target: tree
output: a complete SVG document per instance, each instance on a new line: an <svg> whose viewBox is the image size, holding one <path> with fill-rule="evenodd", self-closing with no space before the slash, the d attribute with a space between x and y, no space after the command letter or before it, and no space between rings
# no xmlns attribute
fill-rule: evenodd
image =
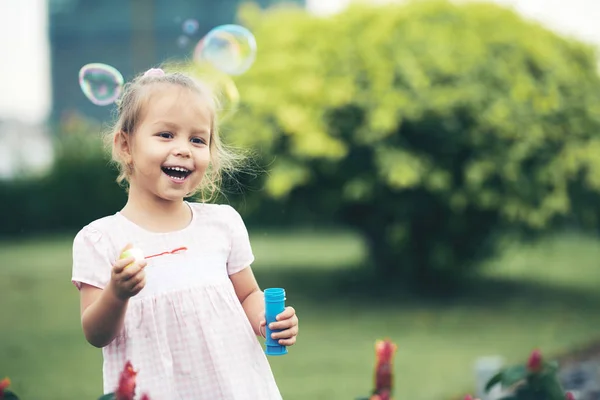
<svg viewBox="0 0 600 400"><path fill-rule="evenodd" d="M257 148L269 169L262 192L248 194L262 200L330 216L362 232L369 243L371 259L382 277L399 276L423 283L450 281L494 253L497 235L508 231L541 232L585 208L588 222L598 218L596 209L590 202L600 191L600 163L595 151L600 145L600 81L594 48L561 36L494 4L455 4L441 0L381 6L354 6L334 17L318 18L295 8L277 8L262 12L252 5L241 9L241 18L255 33L259 47L257 61L250 71L235 79L242 99L236 115L224 124L225 137L237 145Z"/></svg>

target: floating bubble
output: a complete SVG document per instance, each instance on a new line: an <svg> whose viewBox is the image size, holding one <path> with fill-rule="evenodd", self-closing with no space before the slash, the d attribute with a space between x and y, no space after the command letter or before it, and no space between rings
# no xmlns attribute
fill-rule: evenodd
<svg viewBox="0 0 600 400"><path fill-rule="evenodd" d="M247 29L241 26L229 24L216 27L209 32L196 46L194 54L194 59L198 62L208 62L221 71L233 75L241 75L249 69L255 60L257 47L254 35Z"/></svg>
<svg viewBox="0 0 600 400"><path fill-rule="evenodd" d="M188 46L190 41L190 40L187 36L183 35L180 35L177 40L177 44L180 48L184 48Z"/></svg>
<svg viewBox="0 0 600 400"><path fill-rule="evenodd" d="M192 35L196 33L199 27L199 22L193 19L187 19L183 22L182 26L183 32L188 35Z"/></svg>
<svg viewBox="0 0 600 400"><path fill-rule="evenodd" d="M237 112L240 102L240 93L235 83L230 75L217 70L208 64L190 63L168 62L163 65L164 70L168 73L177 72L183 73L206 84L211 90L218 102L218 114L219 120L224 121L228 119Z"/></svg>
<svg viewBox="0 0 600 400"><path fill-rule="evenodd" d="M94 104L102 106L108 105L113 103L120 97L124 82L122 74L116 69L109 65L98 63L91 63L82 67L79 72L79 84L85 96Z"/></svg>

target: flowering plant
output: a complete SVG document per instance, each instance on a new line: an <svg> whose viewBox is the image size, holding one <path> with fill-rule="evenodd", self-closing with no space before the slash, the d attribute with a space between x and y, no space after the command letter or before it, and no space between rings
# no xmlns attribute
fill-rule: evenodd
<svg viewBox="0 0 600 400"><path fill-rule="evenodd" d="M13 392L7 389L8 386L10 386L10 379L6 377L6 378L0 380L0 399L5 400L19 400L19 397Z"/></svg>
<svg viewBox="0 0 600 400"><path fill-rule="evenodd" d="M393 359L398 347L395 343L388 339L384 340L377 340L375 344L375 350L376 360L374 378L374 388L370 396L357 399L358 400L392 400L391 396L393 387Z"/></svg>
<svg viewBox="0 0 600 400"><path fill-rule="evenodd" d="M114 392L103 395L97 400L133 400L135 395L137 370L135 371L130 361L127 361L123 370L120 376L118 386ZM151 400L147 394L143 394L140 400Z"/></svg>
<svg viewBox="0 0 600 400"><path fill-rule="evenodd" d="M487 383L485 387L487 393L494 387L499 384L508 393L501 400L575 400L572 393L564 391L557 377L558 363L554 361L546 361L542 356L540 351L536 349L530 355L526 363L508 367L502 370L492 377ZM464 400L473 400L473 396L467 395Z"/></svg>

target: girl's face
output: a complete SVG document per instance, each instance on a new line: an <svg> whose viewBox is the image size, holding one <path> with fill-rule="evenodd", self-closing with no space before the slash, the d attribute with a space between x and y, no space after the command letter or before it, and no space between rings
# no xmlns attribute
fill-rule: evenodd
<svg viewBox="0 0 600 400"><path fill-rule="evenodd" d="M143 117L134 134L129 136L129 142L125 153L134 167L130 179L130 193L136 192L145 197L169 201L181 200L200 185L210 161L210 136L212 116L206 98L190 90L173 84L161 84L153 88L148 101L145 106Z"/></svg>

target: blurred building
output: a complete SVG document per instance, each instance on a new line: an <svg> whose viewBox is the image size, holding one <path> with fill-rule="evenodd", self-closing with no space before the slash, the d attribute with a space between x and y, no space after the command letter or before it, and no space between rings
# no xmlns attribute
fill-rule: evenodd
<svg viewBox="0 0 600 400"><path fill-rule="evenodd" d="M242 0L105 0L100 1L80 0L49 0L49 32L51 52L52 120L56 121L66 112L76 111L103 121L108 121L114 108L96 106L85 98L78 84L78 72L83 65L96 62L108 64L118 69L127 81L137 74L153 66L170 59L190 59L195 44L213 27L223 24L234 23L237 9ZM183 33L182 24L186 19L195 19L199 25L197 32L186 37ZM265 7L281 2L281 0L254 0L256 4ZM295 3L304 6L304 0L286 0Z"/></svg>
<svg viewBox="0 0 600 400"><path fill-rule="evenodd" d="M43 173L52 164L53 158L53 144L47 128L42 124L32 124L16 119L0 120L0 180L16 178L23 178Z"/></svg>

